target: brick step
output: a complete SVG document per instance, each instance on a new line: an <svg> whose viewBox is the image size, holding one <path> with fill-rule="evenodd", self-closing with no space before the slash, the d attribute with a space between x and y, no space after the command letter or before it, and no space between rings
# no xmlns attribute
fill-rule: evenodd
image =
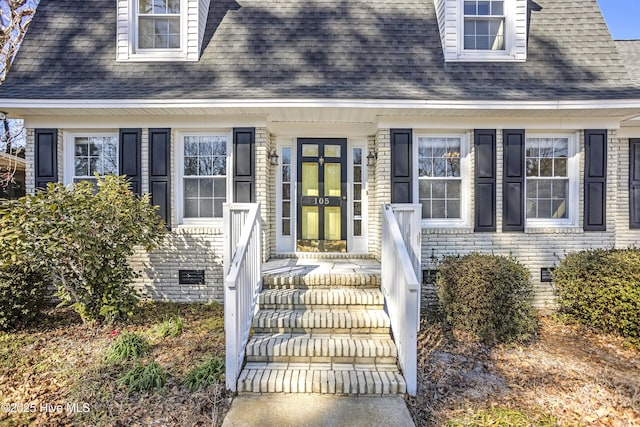
<svg viewBox="0 0 640 427"><path fill-rule="evenodd" d="M352 333L363 334L390 334L390 321L388 315L382 310L372 310L352 311L343 309L327 310L322 309L314 310L261 310L254 316L254 332L258 334L290 333L305 334L348 334Z"/></svg>
<svg viewBox="0 0 640 427"><path fill-rule="evenodd" d="M406 393L406 382L395 365L380 367L363 365L315 364L265 364L247 363L239 378L238 385L238 393L307 393L349 395L365 395L376 396Z"/></svg>
<svg viewBox="0 0 640 427"><path fill-rule="evenodd" d="M384 298L379 289L331 288L333 289L268 289L263 291L259 297L259 303L261 308L266 309L303 309L308 307L319 308L343 308L348 310L383 309L384 303Z"/></svg>
<svg viewBox="0 0 640 427"><path fill-rule="evenodd" d="M263 274L263 289L307 289L340 287L361 288L380 288L381 280L381 275L375 272L367 273L313 273L292 271L290 272L276 272Z"/></svg>
<svg viewBox="0 0 640 427"><path fill-rule="evenodd" d="M298 363L303 362L367 364L374 365L378 364L391 365L396 364L397 350L395 344L389 335L371 335L367 337L337 336L318 337L307 334L303 335L253 335L246 348L247 362L275 362Z"/></svg>

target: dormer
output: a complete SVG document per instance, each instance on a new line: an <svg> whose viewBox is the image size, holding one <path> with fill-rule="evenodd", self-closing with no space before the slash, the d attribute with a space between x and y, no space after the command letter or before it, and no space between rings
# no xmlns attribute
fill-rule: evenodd
<svg viewBox="0 0 640 427"><path fill-rule="evenodd" d="M525 62L527 57L527 0L434 0L445 60L449 62Z"/></svg>
<svg viewBox="0 0 640 427"><path fill-rule="evenodd" d="M168 62L183 61L198 61L201 50L206 22L210 4L210 0L118 0L117 23L117 61L164 61Z"/></svg>

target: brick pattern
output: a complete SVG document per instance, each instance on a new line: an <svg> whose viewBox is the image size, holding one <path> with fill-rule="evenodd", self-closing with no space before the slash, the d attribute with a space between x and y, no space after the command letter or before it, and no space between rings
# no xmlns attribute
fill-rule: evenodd
<svg viewBox="0 0 640 427"><path fill-rule="evenodd" d="M373 148L377 154L377 159L374 167L369 167L369 172L373 171L368 178L370 187L369 204L369 248L370 254L379 259L381 255L381 237L382 233L381 214L381 206L385 203L390 203L391 199L391 148L390 129L379 129L374 138L370 138L370 145L373 141Z"/></svg>
<svg viewBox="0 0 640 427"><path fill-rule="evenodd" d="M268 154L275 148L275 142L267 128L256 128L256 174L255 178L256 190L256 202L260 203L261 207L263 242L263 261L267 261L275 250L275 241L276 237L275 233L276 225L275 205L276 201L273 196L275 187L276 180L275 176L277 168L270 163Z"/></svg>
<svg viewBox="0 0 640 427"><path fill-rule="evenodd" d="M618 238L617 228L622 220L620 216L628 218L628 192L619 194L622 188L626 188L628 176L628 147L626 151L626 158L619 159L619 152L624 149L624 145L618 142L615 130L609 130L609 136L607 198L607 232L584 232L582 228L584 207L584 134L580 132L580 159L579 218L579 227L570 228L526 229L524 233L502 233L502 163L503 159L502 140L502 131L497 131L497 162L498 166L497 187L497 233L474 233L472 228L450 229L424 228L422 238L422 261L424 269L432 269L436 267L435 261L446 255L462 255L474 251L514 257L528 268L532 275L536 295L535 304L539 307L544 308L553 304L554 294L552 284L540 282L540 269L544 267L554 267L567 253L589 248L602 248L617 245L631 244L640 234L635 232L625 232ZM471 149L471 183L472 189L474 184L474 153ZM433 286L423 285L423 295L434 295ZM473 211L474 202L472 191L471 207ZM619 214L626 209L627 213ZM471 219L475 215L471 211Z"/></svg>
<svg viewBox="0 0 640 427"><path fill-rule="evenodd" d="M345 288L339 285L331 287L330 283L341 282L331 273L316 275L322 277L319 288L267 289L262 292L259 298L259 310L253 321L253 334L246 348L246 365L239 378L238 389L239 393L322 393L356 395L376 395L402 393L406 392L406 384L397 367L397 349L390 335L390 321L383 309L384 299L379 289L380 276L370 276L365 289ZM262 282L288 282L291 276L278 277L278 273L272 273L269 278L265 277Z"/></svg>
<svg viewBox="0 0 640 427"><path fill-rule="evenodd" d="M133 284L144 297L155 300L163 300L181 302L224 301L224 287L222 269L223 251L223 233L222 229L200 228L185 228L181 227L168 234L160 247L149 253L140 248L130 260L132 267L142 274ZM205 270L205 283L201 285L179 285L179 269Z"/></svg>
<svg viewBox="0 0 640 427"><path fill-rule="evenodd" d="M26 166L25 177L25 189L27 194L34 194L35 190L35 129L29 128L26 131L25 161Z"/></svg>

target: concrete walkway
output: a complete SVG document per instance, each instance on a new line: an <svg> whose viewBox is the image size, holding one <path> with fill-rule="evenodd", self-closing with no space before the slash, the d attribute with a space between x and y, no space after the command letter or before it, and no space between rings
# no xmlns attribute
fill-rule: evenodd
<svg viewBox="0 0 640 427"><path fill-rule="evenodd" d="M374 427L378 426L393 427L415 427L402 396L378 397L341 397L325 395L310 394L294 395L273 394L275 395L242 395L235 398L223 423L223 427Z"/></svg>

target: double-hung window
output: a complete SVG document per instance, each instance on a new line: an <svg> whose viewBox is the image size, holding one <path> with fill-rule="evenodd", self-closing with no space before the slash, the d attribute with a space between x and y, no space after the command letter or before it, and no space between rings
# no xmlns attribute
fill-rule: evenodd
<svg viewBox="0 0 640 427"><path fill-rule="evenodd" d="M140 50L151 49L181 49L181 0L137 0L137 47Z"/></svg>
<svg viewBox="0 0 640 427"><path fill-rule="evenodd" d="M186 135L183 140L183 171L182 180L183 200L182 211L184 219L222 218L223 210L223 205L227 200L227 167L228 137L223 135Z"/></svg>
<svg viewBox="0 0 640 427"><path fill-rule="evenodd" d="M467 202L468 173L466 169L465 142L463 137L443 137L419 136L417 140L418 152L418 199L422 206L422 218L428 224L461 225L467 222L466 208Z"/></svg>
<svg viewBox="0 0 640 427"><path fill-rule="evenodd" d="M118 137L115 135L78 135L72 137L72 150L73 155L72 164L73 172L71 173L72 179L67 181L77 182L82 181L96 181L95 174L102 176L118 173Z"/></svg>
<svg viewBox="0 0 640 427"><path fill-rule="evenodd" d="M561 137L527 137L526 142L526 210L527 226L575 225L578 209L576 196L578 183L574 144L571 135Z"/></svg>
<svg viewBox="0 0 640 427"><path fill-rule="evenodd" d="M464 0L464 50L478 50L501 51L505 51L505 36L506 18L504 0Z"/></svg>

